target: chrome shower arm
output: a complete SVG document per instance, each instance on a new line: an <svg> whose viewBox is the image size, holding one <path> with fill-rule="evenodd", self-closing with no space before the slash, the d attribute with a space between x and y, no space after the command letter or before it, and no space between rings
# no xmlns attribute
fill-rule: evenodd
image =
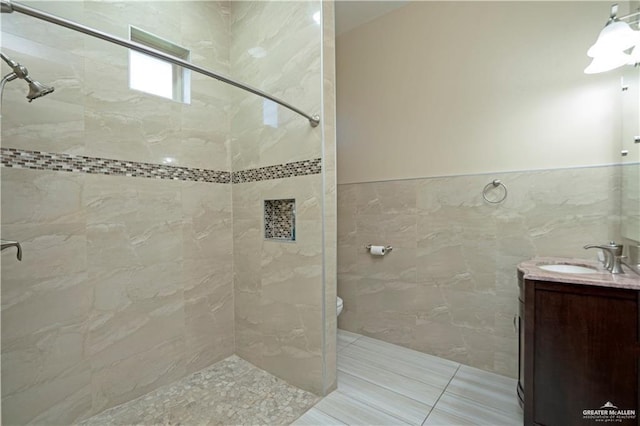
<svg viewBox="0 0 640 426"><path fill-rule="evenodd" d="M10 0L1 0L0 11L0 13L11 13L13 12L13 8Z"/></svg>
<svg viewBox="0 0 640 426"><path fill-rule="evenodd" d="M12 68L18 65L17 63L8 57L4 54L0 52L0 56L5 62L8 65Z"/></svg>
<svg viewBox="0 0 640 426"><path fill-rule="evenodd" d="M4 54L0 52L0 56L7 65L12 68L14 74L19 78L29 81L28 72L26 68L17 62L8 57Z"/></svg>

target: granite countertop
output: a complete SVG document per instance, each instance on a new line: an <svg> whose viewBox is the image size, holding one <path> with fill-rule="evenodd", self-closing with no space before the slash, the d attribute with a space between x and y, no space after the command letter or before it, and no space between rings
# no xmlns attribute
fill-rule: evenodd
<svg viewBox="0 0 640 426"><path fill-rule="evenodd" d="M518 266L518 270L524 273L524 279L586 285L622 288L640 290L640 275L639 275L623 264L624 274L612 274L604 268L600 262L582 259L553 257L538 257L527 261L521 262ZM564 264L591 267L597 269L592 273L563 273L544 270L537 266L546 264Z"/></svg>

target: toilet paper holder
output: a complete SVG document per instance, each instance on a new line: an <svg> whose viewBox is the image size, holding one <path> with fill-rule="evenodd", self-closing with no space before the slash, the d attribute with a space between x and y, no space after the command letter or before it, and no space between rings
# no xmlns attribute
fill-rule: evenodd
<svg viewBox="0 0 640 426"><path fill-rule="evenodd" d="M392 251L393 249L393 247L391 246L385 246L385 250L388 252ZM372 246L371 244L370 244L364 247L368 250L370 250Z"/></svg>

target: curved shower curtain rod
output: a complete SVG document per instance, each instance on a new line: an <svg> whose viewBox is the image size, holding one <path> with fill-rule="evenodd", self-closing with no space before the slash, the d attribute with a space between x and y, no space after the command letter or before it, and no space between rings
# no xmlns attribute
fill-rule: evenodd
<svg viewBox="0 0 640 426"><path fill-rule="evenodd" d="M272 101L308 119L311 127L317 127L320 121L320 117L316 115L311 116L290 104L280 99L270 95L258 89L198 66L179 58L145 46L141 44L118 37L48 13L10 0L1 0L1 13L7 13L18 12L30 16L80 32L157 58L194 71L247 91Z"/></svg>

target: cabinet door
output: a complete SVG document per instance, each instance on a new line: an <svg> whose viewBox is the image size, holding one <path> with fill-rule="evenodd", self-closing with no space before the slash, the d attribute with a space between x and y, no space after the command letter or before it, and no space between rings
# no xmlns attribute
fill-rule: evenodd
<svg viewBox="0 0 640 426"><path fill-rule="evenodd" d="M638 316L637 295L635 291L616 289L588 288L563 284L537 284L535 290L535 320L533 366L534 378L534 405L533 419L536 424L555 426L583 425L594 421L585 421L584 410L596 410L610 403L621 409L638 411ZM618 424L636 424L637 419L632 419Z"/></svg>

